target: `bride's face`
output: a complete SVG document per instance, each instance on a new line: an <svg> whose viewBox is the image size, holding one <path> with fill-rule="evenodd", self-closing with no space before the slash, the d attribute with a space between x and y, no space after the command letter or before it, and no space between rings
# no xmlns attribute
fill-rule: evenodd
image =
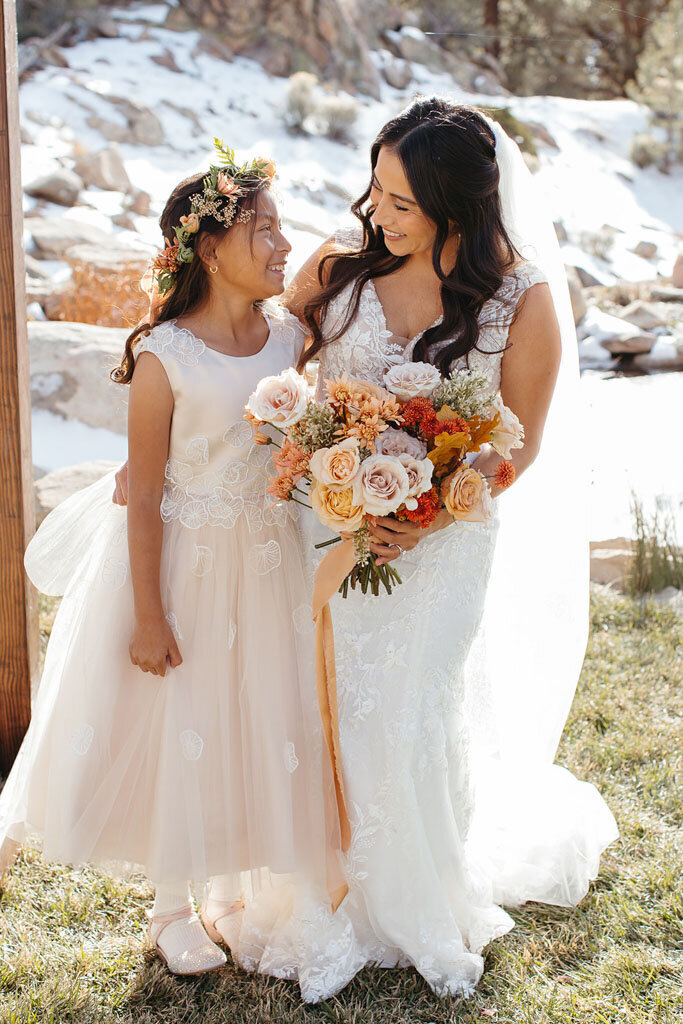
<svg viewBox="0 0 683 1024"><path fill-rule="evenodd" d="M219 269L215 276L211 277L211 285L220 288L227 287L242 290L253 302L281 294L285 286L285 265L292 246L282 233L279 214L274 198L266 188L258 194L254 215L248 223L234 223L216 247L215 263Z"/></svg>
<svg viewBox="0 0 683 1024"><path fill-rule="evenodd" d="M372 219L375 226L382 229L386 246L393 255L402 256L431 252L436 235L436 227L433 221L427 217L417 204L399 157L391 148L381 147L373 175L370 199L375 209Z"/></svg>

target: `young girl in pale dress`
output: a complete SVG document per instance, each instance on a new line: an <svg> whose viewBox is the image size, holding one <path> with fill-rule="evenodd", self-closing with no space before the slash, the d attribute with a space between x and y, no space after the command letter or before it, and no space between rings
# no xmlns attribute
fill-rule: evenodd
<svg viewBox="0 0 683 1024"><path fill-rule="evenodd" d="M273 507L266 493L270 447L256 445L242 411L258 380L297 363L305 338L297 319L269 299L282 292L289 244L282 234L270 186L273 166L262 160L238 169L229 150L219 166L185 181L173 191L160 221L168 249L156 259L157 312L131 335L114 379L130 385L129 424L130 490L128 512L111 502L111 475L66 502L48 516L26 554L27 571L42 592L64 596L54 625L33 720L0 800L0 842L5 853L28 835L42 834L44 857L57 861L140 865L157 886L149 930L151 940L173 973L199 973L223 965L226 957L218 945L239 923L243 902L255 899L296 912L297 881L334 891L336 842L331 773L324 759L310 653L311 618L293 505ZM190 883L209 883L201 920L191 902Z"/></svg>

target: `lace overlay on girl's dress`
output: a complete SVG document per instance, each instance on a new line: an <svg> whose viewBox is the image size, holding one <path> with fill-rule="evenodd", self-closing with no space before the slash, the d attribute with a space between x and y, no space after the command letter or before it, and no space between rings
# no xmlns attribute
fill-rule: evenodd
<svg viewBox="0 0 683 1024"><path fill-rule="evenodd" d="M438 994L470 994L483 972L482 947L514 925L499 903L519 903L531 898L560 903L577 902L597 870L598 841L585 826L590 810L600 820L597 792L570 777L534 780L530 801L541 808L532 828L520 822L520 834L504 834L490 795L502 787L496 773L498 739L487 694L467 665L481 619L495 546L497 520L483 524L459 523L427 538L395 562L403 581L391 595L334 597L333 605L342 762L353 836L346 863L351 894L336 915L338 928L345 914L353 934L344 962L413 963ZM390 332L374 286L370 281L361 292L358 314L341 338L320 351L319 396L325 379L345 372L380 384L390 366L409 360L418 338L396 340ZM545 279L537 268L526 262L505 278L497 295L484 305L478 350L469 354L469 366L487 376L492 393L500 388L502 356L514 307L525 290ZM324 552L315 552L312 544L330 535L306 513L310 578ZM354 286L350 285L331 304L327 325L331 334L341 322ZM322 992L333 993L343 972L329 956ZM359 231L336 236L344 244L360 245ZM499 857L513 862L504 879L498 868ZM452 368L468 365L460 358Z"/></svg>

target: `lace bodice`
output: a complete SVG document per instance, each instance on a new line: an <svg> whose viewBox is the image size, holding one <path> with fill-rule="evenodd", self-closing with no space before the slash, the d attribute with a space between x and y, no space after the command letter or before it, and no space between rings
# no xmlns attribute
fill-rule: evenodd
<svg viewBox="0 0 683 1024"><path fill-rule="evenodd" d="M345 372L381 384L385 373L391 366L411 360L414 347L425 332L420 332L407 345L397 342L388 327L382 305L372 280L363 288L357 316L340 339L321 349L320 358L319 390L325 379ZM470 368L482 373L489 379L492 393L500 389L502 358L512 317L519 298L532 285L547 281L542 271L532 263L526 261L505 277L497 294L485 303L480 314L481 325L477 349L453 362L451 369ZM328 333L333 334L342 323L351 298L353 287L351 282L330 304L327 321ZM336 240L348 247L359 247L362 239L360 229L353 228L337 233ZM445 339L439 347L449 344L454 339Z"/></svg>
<svg viewBox="0 0 683 1024"><path fill-rule="evenodd" d="M135 346L135 357L144 351L155 353L165 369L174 396L174 405L161 516L166 523L176 520L189 529L212 525L230 529L243 514L252 533L287 517L291 505L271 507L272 502L264 496L270 467L270 447L254 445L252 428L243 418L245 399L263 376L276 374L296 362L305 340L304 332L297 318L273 301L264 304L263 313L271 329L267 341L259 352L250 357L232 357L209 347L191 332L172 321L157 326Z"/></svg>

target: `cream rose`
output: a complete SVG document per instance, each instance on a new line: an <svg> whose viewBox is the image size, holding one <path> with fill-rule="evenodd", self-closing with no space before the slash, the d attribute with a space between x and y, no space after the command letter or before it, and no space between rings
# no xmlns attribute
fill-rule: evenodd
<svg viewBox="0 0 683 1024"><path fill-rule="evenodd" d="M319 449L310 457L310 469L317 481L327 487L338 490L346 488L352 485L360 467L359 439L355 437L350 437L331 447Z"/></svg>
<svg viewBox="0 0 683 1024"><path fill-rule="evenodd" d="M518 449L523 447L524 429L518 418L503 402L501 397L498 393L492 405L492 413L497 413L500 418L499 424L492 432L491 444L495 451L505 459L510 459L512 449Z"/></svg>
<svg viewBox="0 0 683 1024"><path fill-rule="evenodd" d="M427 446L423 442L407 433L406 431L389 427L382 434L377 443L378 452L397 457L405 453L418 460L424 459L427 453Z"/></svg>
<svg viewBox="0 0 683 1024"><path fill-rule="evenodd" d="M434 465L429 459L415 459L410 454L404 453L397 457L406 470L409 482L409 493L405 500L406 507L411 510L417 508L416 498L430 490L432 485L432 476Z"/></svg>
<svg viewBox="0 0 683 1024"><path fill-rule="evenodd" d="M409 362L392 367L384 376L385 387L402 402L406 402L415 397L429 397L442 380L441 375L437 368L431 364L420 362Z"/></svg>
<svg viewBox="0 0 683 1024"><path fill-rule="evenodd" d="M304 378L290 367L278 375L262 378L247 402L247 409L256 419L276 425L282 429L286 429L299 421L306 410L309 398L307 384Z"/></svg>
<svg viewBox="0 0 683 1024"><path fill-rule="evenodd" d="M441 488L441 496L447 511L457 520L473 522L484 522L491 518L493 513L493 504L488 486L482 475L468 465L464 464L443 480Z"/></svg>
<svg viewBox="0 0 683 1024"><path fill-rule="evenodd" d="M354 499L357 504L362 506L366 512L372 515L384 516L396 511L408 496L410 485L408 475L405 468L397 458L381 454L371 456L364 461L354 483Z"/></svg>
<svg viewBox="0 0 683 1024"><path fill-rule="evenodd" d="M322 524L336 532L354 532L363 524L364 510L361 505L355 504L354 489L350 487L340 490L327 487L314 481L310 490L311 506L316 512Z"/></svg>

